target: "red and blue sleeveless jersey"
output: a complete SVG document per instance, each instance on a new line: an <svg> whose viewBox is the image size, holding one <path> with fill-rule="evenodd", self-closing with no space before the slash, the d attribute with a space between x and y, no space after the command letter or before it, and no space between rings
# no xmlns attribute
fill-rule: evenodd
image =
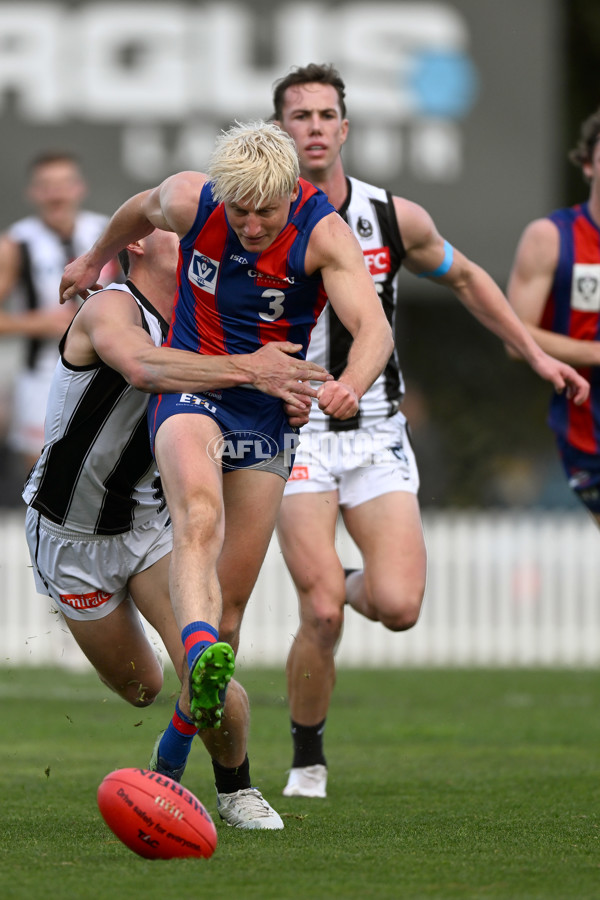
<svg viewBox="0 0 600 900"><path fill-rule="evenodd" d="M270 341L290 341L301 344L303 349L298 355L304 358L312 329L326 301L320 272L307 275L304 264L307 245L313 229L320 220L334 211L325 194L301 178L299 196L291 206L287 224L267 249L256 253L245 250L227 220L224 204L214 202L210 181L203 186L194 225L181 241L177 293L167 345L208 355L252 353Z"/></svg>
<svg viewBox="0 0 600 900"><path fill-rule="evenodd" d="M542 328L580 340L600 341L600 230L590 216L587 202L573 207L556 210L548 218L558 227L560 238L560 253L553 283L540 324ZM554 394L551 401L548 423L557 436L572 446L588 454L600 454L600 367L584 367L577 369L591 384L589 399L581 406L577 406L563 394Z"/></svg>

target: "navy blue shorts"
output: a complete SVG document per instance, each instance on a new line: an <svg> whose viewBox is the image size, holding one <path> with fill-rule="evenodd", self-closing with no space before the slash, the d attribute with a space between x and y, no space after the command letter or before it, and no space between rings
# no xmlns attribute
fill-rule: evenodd
<svg viewBox="0 0 600 900"><path fill-rule="evenodd" d="M574 493L590 512L594 514L600 514L600 455L584 453L561 439L557 439L557 445L559 453L569 486Z"/></svg>
<svg viewBox="0 0 600 900"><path fill-rule="evenodd" d="M219 425L221 436L214 440L209 448L221 460L224 472L243 468L264 466L283 452L286 466L292 467L299 430L290 426L281 400L254 389L236 387L218 391L153 395L148 406L148 419L151 443L153 451L156 433L163 422L173 415L192 414L209 416Z"/></svg>

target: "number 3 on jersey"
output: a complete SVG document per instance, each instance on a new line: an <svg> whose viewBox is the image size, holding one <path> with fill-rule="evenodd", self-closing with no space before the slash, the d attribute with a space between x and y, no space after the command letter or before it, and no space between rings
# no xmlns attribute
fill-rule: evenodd
<svg viewBox="0 0 600 900"><path fill-rule="evenodd" d="M282 291L275 289L268 289L263 292L261 296L270 300L268 310L268 312L259 312L259 317L264 320L272 322L277 320L282 316L284 311L283 306L285 295Z"/></svg>

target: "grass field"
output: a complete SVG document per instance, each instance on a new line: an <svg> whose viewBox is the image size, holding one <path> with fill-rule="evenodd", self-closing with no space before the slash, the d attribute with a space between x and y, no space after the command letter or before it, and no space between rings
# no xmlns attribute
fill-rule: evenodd
<svg viewBox="0 0 600 900"><path fill-rule="evenodd" d="M290 757L284 678L280 671L239 672L251 696L253 719L250 747L253 781L284 817L284 832L243 832L217 824L220 842L211 860L145 861L124 847L105 826L96 807L96 787L107 772L120 767L145 765L156 734L171 716L173 680L152 708L137 711L112 696L92 675L33 669L0 669L1 726L0 813L0 896L4 900L55 897L59 900L184 900L282 900L450 898L576 900L600 899L600 680L594 671L341 671L326 732L331 782L326 801L282 798L281 793ZM183 780L216 818L211 766L199 741Z"/></svg>

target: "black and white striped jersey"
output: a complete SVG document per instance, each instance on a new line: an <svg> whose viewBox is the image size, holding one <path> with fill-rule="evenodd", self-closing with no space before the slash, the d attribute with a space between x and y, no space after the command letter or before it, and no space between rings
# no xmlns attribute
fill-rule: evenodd
<svg viewBox="0 0 600 900"><path fill-rule="evenodd" d="M366 263L374 281L388 320L394 329L397 295L396 276L405 254L391 195L388 191L347 176L348 196L339 213L350 226L362 248ZM398 408L404 392L404 386L396 350L393 354L383 372L361 399L357 417L342 421L324 415L313 400L309 423L301 431L342 431L370 426L393 414ZM307 358L323 366L337 378L345 368L352 338L328 303L320 316L312 332Z"/></svg>
<svg viewBox="0 0 600 900"><path fill-rule="evenodd" d="M78 213L71 240L65 241L37 216L29 216L14 223L8 230L8 235L19 247L21 255L21 277L17 292L20 296L21 305L29 309L51 309L56 307L58 300L58 289L66 263L90 249L109 219L105 215L85 210ZM25 364L27 368L52 374L57 358L57 340L30 339L27 345Z"/></svg>
<svg viewBox="0 0 600 900"><path fill-rule="evenodd" d="M25 502L53 522L71 531L88 534L109 535L122 533L151 519L166 504L151 451L146 416L149 395L134 388L117 372L102 362L84 367L71 366L63 357L65 338L60 343L60 357L52 380L46 415L44 448L27 481L23 493ZM106 288L128 291L140 307L142 325L157 347L163 343L169 325L131 283L111 284Z"/></svg>

